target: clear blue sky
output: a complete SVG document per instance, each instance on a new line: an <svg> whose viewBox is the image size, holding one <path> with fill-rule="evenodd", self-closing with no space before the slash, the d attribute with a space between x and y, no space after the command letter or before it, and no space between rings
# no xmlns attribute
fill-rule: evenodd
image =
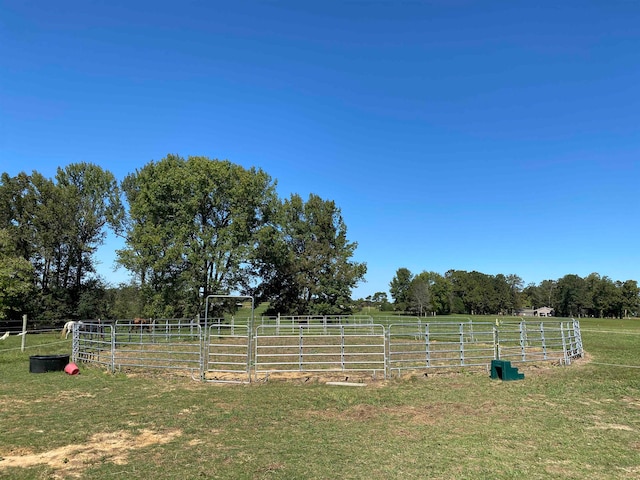
<svg viewBox="0 0 640 480"><path fill-rule="evenodd" d="M450 1L290 1L238 2L36 1L0 1L0 170L12 174L35 170L52 177L57 167L86 160L110 170L119 178L168 153L209 156L263 169L277 180L279 196L314 193L335 201L342 211L350 240L358 242L356 260L368 263L367 282L355 289L356 298L387 289L398 267L443 273L450 269L521 275L526 283L596 272L616 280L640 279L639 229L640 131L640 3L633 1L490 2ZM112 273L113 251L121 245L111 239L100 251L100 273L110 282L127 278L123 272Z"/></svg>

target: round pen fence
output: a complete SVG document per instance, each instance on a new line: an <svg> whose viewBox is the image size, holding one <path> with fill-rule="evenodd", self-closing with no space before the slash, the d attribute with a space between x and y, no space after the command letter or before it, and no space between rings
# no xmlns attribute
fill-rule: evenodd
<svg viewBox="0 0 640 480"><path fill-rule="evenodd" d="M473 322L467 319L463 321L425 321L402 318L397 323L375 324L370 317L263 317L251 328L251 320L215 319L205 326L191 320L119 321L110 324L79 322L73 327L72 357L74 361L97 365L112 371L122 371L151 369L179 372L198 380L216 382L244 382L272 376L291 377L309 375L334 376L338 375L380 378L429 370L480 367L488 369L492 360L506 360L516 363L552 361L565 365L584 354L579 322L575 320Z"/></svg>
<svg viewBox="0 0 640 480"><path fill-rule="evenodd" d="M118 321L112 324L94 323L79 323L74 325L72 354L75 361L100 365L114 371L137 369L155 369L180 371L199 376L202 369L202 328L196 323L180 320L169 320L144 323L133 321Z"/></svg>
<svg viewBox="0 0 640 480"><path fill-rule="evenodd" d="M386 375L386 339L384 326L371 324L367 325L343 324L315 325L304 324L290 327L260 325L256 330L255 339L254 372L257 377L273 374L290 374L321 373L325 374L367 372L373 377Z"/></svg>
<svg viewBox="0 0 640 480"><path fill-rule="evenodd" d="M468 367L486 365L496 358L494 325L487 323L476 323L465 322L461 323L391 324L388 329L389 347L389 370L399 374L403 371L437 368Z"/></svg>
<svg viewBox="0 0 640 480"><path fill-rule="evenodd" d="M465 321L456 323L443 322L390 324L388 329L389 349L389 371L399 375L404 371L444 368L475 367L486 367L493 360L508 360L516 363L554 361L564 364L569 364L573 358L581 357L583 353L579 322L575 320L559 321L544 321L498 322L494 323Z"/></svg>

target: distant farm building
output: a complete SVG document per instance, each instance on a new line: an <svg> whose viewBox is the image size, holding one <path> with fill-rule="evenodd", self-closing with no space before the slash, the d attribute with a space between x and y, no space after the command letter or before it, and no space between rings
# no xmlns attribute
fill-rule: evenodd
<svg viewBox="0 0 640 480"><path fill-rule="evenodd" d="M534 311L534 316L545 317L551 317L555 314L553 308L549 307L541 307L535 310Z"/></svg>
<svg viewBox="0 0 640 480"><path fill-rule="evenodd" d="M549 307L541 307L536 309L528 308L521 309L517 310L516 315L524 317L534 316L543 317L550 317L554 316L554 312L553 308Z"/></svg>

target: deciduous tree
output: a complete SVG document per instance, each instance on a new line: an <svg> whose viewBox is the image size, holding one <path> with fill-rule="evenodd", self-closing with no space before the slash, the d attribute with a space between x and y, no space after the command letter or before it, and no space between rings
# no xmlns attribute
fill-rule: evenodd
<svg viewBox="0 0 640 480"><path fill-rule="evenodd" d="M257 168L246 169L230 162L200 157L183 158L175 155L170 155L157 162L151 162L124 179L123 187L129 203L129 215L127 221L126 247L118 252L120 263L136 275L146 299L145 316L191 316L200 311L204 297L209 294L222 294L250 287L255 272L250 265L258 239L258 233L268 220L275 198L275 185L266 173Z"/></svg>
<svg viewBox="0 0 640 480"><path fill-rule="evenodd" d="M276 222L262 232L261 246L258 255L260 262L260 272L265 281L262 290L263 296L271 301L270 313L303 314L328 314L349 313L351 309L351 290L363 279L366 272L366 264L352 261L358 243L347 240L347 228L339 209L333 201L325 200L312 193L306 202L297 194L292 194L280 207Z"/></svg>
<svg viewBox="0 0 640 480"><path fill-rule="evenodd" d="M413 279L413 275L410 270L404 267L397 269L396 274L389 284L390 288L390 294L394 301L394 305L396 310L404 311L408 308L411 282Z"/></svg>

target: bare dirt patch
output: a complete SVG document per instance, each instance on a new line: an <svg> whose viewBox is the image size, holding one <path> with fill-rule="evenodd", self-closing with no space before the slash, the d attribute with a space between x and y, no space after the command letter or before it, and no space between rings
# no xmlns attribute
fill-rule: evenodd
<svg viewBox="0 0 640 480"><path fill-rule="evenodd" d="M84 471L93 464L99 461L107 461L119 465L126 464L130 453L135 450L158 444L165 444L182 434L177 430L165 432L154 432L150 430L142 430L140 434L136 435L123 431L94 434L86 443L60 447L46 452L36 453L27 453L22 451L17 454L1 457L0 464L0 471L12 467L26 468L41 465L47 465L55 470L56 478L81 477Z"/></svg>

